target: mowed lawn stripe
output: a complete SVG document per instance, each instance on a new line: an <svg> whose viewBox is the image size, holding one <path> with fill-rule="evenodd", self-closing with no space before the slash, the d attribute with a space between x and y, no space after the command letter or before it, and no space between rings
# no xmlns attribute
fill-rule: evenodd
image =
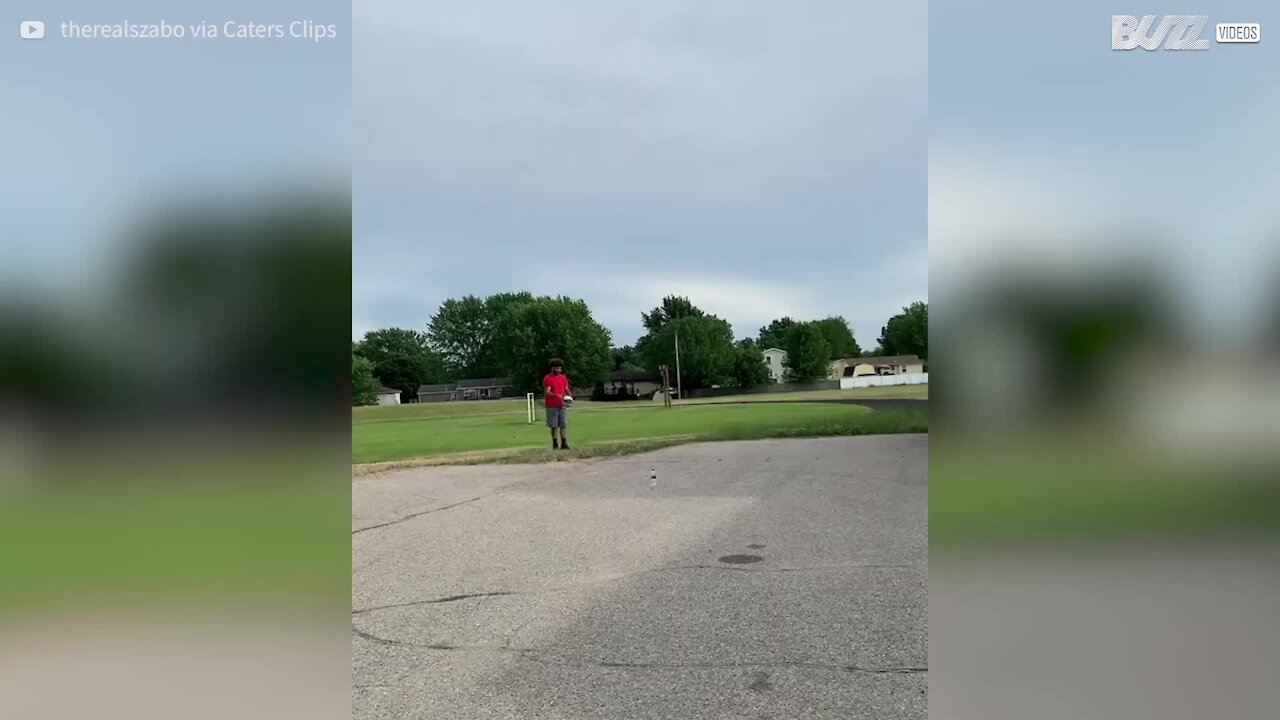
<svg viewBox="0 0 1280 720"><path fill-rule="evenodd" d="M570 443L581 448L593 444L688 434L705 440L766 436L774 433L840 434L849 430L846 426L862 421L872 412L864 406L810 403L782 404L782 403L664 407L657 405L623 409L576 407L570 414ZM361 409L352 425L353 463L381 462L487 450L534 448L549 444L549 433L542 422L542 409L539 408L539 421L528 425L522 402L495 401L490 403L476 403L475 414L467 415L457 405L437 407L424 405ZM511 411L494 413L493 406L503 402ZM379 415L391 415L401 422L380 422Z"/></svg>

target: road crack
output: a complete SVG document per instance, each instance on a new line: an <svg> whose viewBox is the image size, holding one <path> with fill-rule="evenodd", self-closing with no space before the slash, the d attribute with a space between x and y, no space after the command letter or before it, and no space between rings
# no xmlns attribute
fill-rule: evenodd
<svg viewBox="0 0 1280 720"><path fill-rule="evenodd" d="M381 610L424 605L449 603L469 599L517 595L526 593L512 591L496 591L492 592L484 592L456 595L439 598L405 602L352 610L352 615L359 615Z"/></svg>
<svg viewBox="0 0 1280 720"><path fill-rule="evenodd" d="M410 647L442 652L491 653L513 656L518 660L559 667L580 668L597 668L628 671L637 670L676 671L696 669L728 670L801 669L875 675L927 673L928 668L924 666L865 667L855 664L837 664L806 661L684 663L654 663L601 660L595 661L577 660L534 648L520 648L505 646L467 646L442 643L424 643L384 638L353 627L353 634L365 640L387 646Z"/></svg>
<svg viewBox="0 0 1280 720"><path fill-rule="evenodd" d="M486 494L448 505L410 514L394 520L374 525L352 530L352 535L395 525L426 515L447 510L500 494L506 489Z"/></svg>
<svg viewBox="0 0 1280 720"><path fill-rule="evenodd" d="M467 599L542 594L571 591L619 582L641 576L665 572L699 570L722 571L742 573L787 573L863 569L907 569L921 567L914 563L898 563L894 564L851 564L827 566L795 567L748 567L702 564L658 567L635 571L602 580L538 589L489 591L402 602L356 609L352 609L352 615L360 615L383 610L454 602Z"/></svg>

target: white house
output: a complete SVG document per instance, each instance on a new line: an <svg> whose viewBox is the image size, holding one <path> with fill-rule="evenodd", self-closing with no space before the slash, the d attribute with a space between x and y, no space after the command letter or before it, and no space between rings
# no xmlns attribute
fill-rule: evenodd
<svg viewBox="0 0 1280 720"><path fill-rule="evenodd" d="M769 348L762 351L769 374L770 382L777 383L783 382L785 371L785 364L787 356L786 351L779 348Z"/></svg>
<svg viewBox="0 0 1280 720"><path fill-rule="evenodd" d="M383 386L377 386L374 391L378 405L400 405L400 390L387 388Z"/></svg>
<svg viewBox="0 0 1280 720"><path fill-rule="evenodd" d="M870 376L917 374L924 373L924 364L922 360L914 355L862 357L845 358L831 362L829 379Z"/></svg>

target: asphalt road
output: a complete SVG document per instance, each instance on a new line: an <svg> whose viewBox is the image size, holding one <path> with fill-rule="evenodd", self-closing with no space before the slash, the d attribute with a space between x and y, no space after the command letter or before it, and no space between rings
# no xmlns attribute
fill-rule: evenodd
<svg viewBox="0 0 1280 720"><path fill-rule="evenodd" d="M925 718L927 682L927 435L900 435L688 445L639 456L532 466L482 466L409 469L357 480L353 486L353 716L357 718ZM650 487L650 469L658 471L657 487Z"/></svg>

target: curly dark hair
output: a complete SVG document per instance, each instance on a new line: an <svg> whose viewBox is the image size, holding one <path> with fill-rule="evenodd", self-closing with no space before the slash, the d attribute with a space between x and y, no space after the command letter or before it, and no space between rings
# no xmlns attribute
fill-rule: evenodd
<svg viewBox="0 0 1280 720"><path fill-rule="evenodd" d="M564 363L562 359L557 357L558 358L551 358L549 363L552 368L559 368L563 369Z"/></svg>

